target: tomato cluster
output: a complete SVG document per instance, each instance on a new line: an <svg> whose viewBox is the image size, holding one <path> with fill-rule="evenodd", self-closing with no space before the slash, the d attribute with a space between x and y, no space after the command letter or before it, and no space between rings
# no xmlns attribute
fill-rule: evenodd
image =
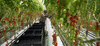
<svg viewBox="0 0 100 46"><path fill-rule="evenodd" d="M16 14L18 11L19 10L15 10Z"/></svg>
<svg viewBox="0 0 100 46"><path fill-rule="evenodd" d="M20 17L19 19L18 19L20 23L21 21Z"/></svg>
<svg viewBox="0 0 100 46"><path fill-rule="evenodd" d="M77 22L79 19L77 15L73 16L72 14L70 18L71 22L70 25L73 26L75 26L75 22L77 25Z"/></svg>
<svg viewBox="0 0 100 46"><path fill-rule="evenodd" d="M99 30L99 26L97 21L95 26L97 31Z"/></svg>
<svg viewBox="0 0 100 46"><path fill-rule="evenodd" d="M75 32L75 37L73 38L77 38L77 30L75 30L76 34Z"/></svg>
<svg viewBox="0 0 100 46"><path fill-rule="evenodd" d="M73 38L77 38L78 32L77 31L77 30L75 30L76 34L75 32L75 37ZM79 41L80 40L76 39L74 43L76 45L77 45L77 41L78 43Z"/></svg>
<svg viewBox="0 0 100 46"><path fill-rule="evenodd" d="M97 46L100 46L100 42L97 42Z"/></svg>
<svg viewBox="0 0 100 46"><path fill-rule="evenodd" d="M57 42L56 33L53 35L52 35L54 43L55 46L57 46Z"/></svg>
<svg viewBox="0 0 100 46"><path fill-rule="evenodd" d="M79 33L80 35L80 33L81 28L79 24L79 31L78 29Z"/></svg>
<svg viewBox="0 0 100 46"><path fill-rule="evenodd" d="M5 31L7 30L2 30L4 31L0 31L0 32L2 35L1 34L0 37L1 38L3 34L4 37L5 35Z"/></svg>
<svg viewBox="0 0 100 46"><path fill-rule="evenodd" d="M22 22L21 21L21 26L24 27L24 23Z"/></svg>
<svg viewBox="0 0 100 46"><path fill-rule="evenodd" d="M13 19L13 23L15 26L16 22L15 20L16 20L14 15Z"/></svg>
<svg viewBox="0 0 100 46"><path fill-rule="evenodd" d="M58 0L57 0L57 4L56 6L57 8L60 1Z"/></svg>
<svg viewBox="0 0 100 46"><path fill-rule="evenodd" d="M61 1L57 0L57 4Z"/></svg>
<svg viewBox="0 0 100 46"><path fill-rule="evenodd" d="M76 26L74 25L77 24L78 20L79 20L79 18L77 14L75 16L71 14L68 13L68 10L67 8L66 10L67 12L65 13L67 17L67 20L69 18L71 22L70 21L70 26L74 26L72 27Z"/></svg>

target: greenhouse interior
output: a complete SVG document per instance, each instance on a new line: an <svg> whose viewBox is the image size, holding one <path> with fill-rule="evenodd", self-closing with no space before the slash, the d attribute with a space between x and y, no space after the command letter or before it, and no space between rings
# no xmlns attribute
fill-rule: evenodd
<svg viewBox="0 0 100 46"><path fill-rule="evenodd" d="M0 0L0 46L100 46L100 12L100 0Z"/></svg>

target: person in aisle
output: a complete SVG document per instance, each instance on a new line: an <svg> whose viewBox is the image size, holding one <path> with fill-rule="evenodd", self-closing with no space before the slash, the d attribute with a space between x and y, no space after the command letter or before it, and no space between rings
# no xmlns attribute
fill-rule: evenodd
<svg viewBox="0 0 100 46"><path fill-rule="evenodd" d="M47 10L45 9L41 15L40 18L39 22L40 21L39 23L45 24L45 22L46 18L50 15L47 14Z"/></svg>
<svg viewBox="0 0 100 46"><path fill-rule="evenodd" d="M44 34L43 35L45 38L45 31L44 27L45 29L45 24L46 18L50 15L47 14L47 10L45 9L41 15L40 18L39 22L40 21L39 23L44 25L43 30Z"/></svg>

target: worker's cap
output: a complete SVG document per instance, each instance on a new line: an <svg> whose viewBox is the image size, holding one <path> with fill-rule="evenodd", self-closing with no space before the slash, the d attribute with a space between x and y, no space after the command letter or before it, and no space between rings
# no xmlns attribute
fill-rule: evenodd
<svg viewBox="0 0 100 46"><path fill-rule="evenodd" d="M45 8L44 11L47 11Z"/></svg>

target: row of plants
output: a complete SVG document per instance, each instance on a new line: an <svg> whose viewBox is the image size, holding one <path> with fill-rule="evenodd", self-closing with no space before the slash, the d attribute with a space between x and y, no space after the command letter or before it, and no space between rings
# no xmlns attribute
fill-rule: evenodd
<svg viewBox="0 0 100 46"><path fill-rule="evenodd" d="M57 35L60 35L62 39L66 41L67 42L64 42L66 46L68 45L73 46L79 46L77 45L81 46L85 46L86 42L87 43L91 44L89 45L92 46L90 45L94 44L94 42L99 42L100 40L99 38L95 38L90 40L87 40L86 35L82 35L83 36L81 37L78 36L82 34L80 34L80 31L84 28L86 28L88 33L88 31L94 32L93 33L97 36L95 37L99 37L100 25L99 27L100 21L100 15L99 11L100 13L100 7L99 9L100 5L99 3L100 1L98 0L52 0L54 1L50 0L44 0L44 3L47 9L49 14L53 14L54 15L51 20L53 22L51 22L53 26L55 26L55 27L58 33L59 32L62 34L57 33L59 34ZM84 41L83 38L82 38L83 37L85 37L86 41ZM57 27L60 27L60 32L58 29ZM60 25L58 26L55 25ZM82 25L82 29L81 27ZM97 45L96 43L95 45Z"/></svg>
<svg viewBox="0 0 100 46"><path fill-rule="evenodd" d="M12 32L13 31L17 33L16 31L20 29L20 30L24 28L24 27L29 25L30 27L32 23L33 25L33 21L37 19L39 16L40 18L40 16L42 12L44 7L42 2L39 0L0 0L0 38L3 37L5 37L5 41L9 40L8 39L8 37L6 35L7 32Z"/></svg>

